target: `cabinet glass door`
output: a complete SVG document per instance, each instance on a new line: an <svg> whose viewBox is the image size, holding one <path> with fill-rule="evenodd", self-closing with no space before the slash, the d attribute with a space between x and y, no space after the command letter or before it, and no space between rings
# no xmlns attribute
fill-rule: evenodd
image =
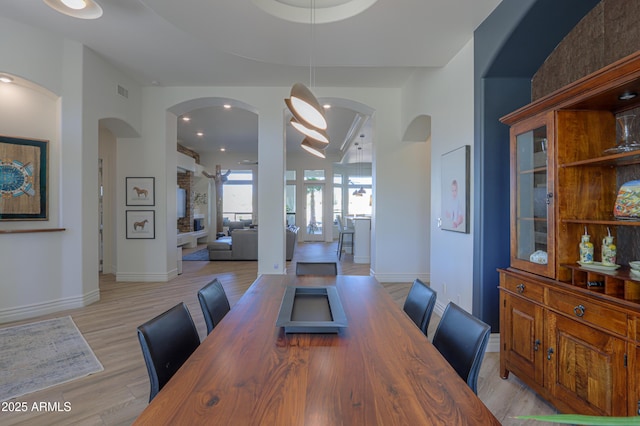
<svg viewBox="0 0 640 426"><path fill-rule="evenodd" d="M548 154L550 148L549 143L548 125L546 121L538 119L529 124L531 128L514 128L515 132L512 135L512 151L515 155L513 159L515 190L513 195L515 202L512 208L516 209L512 214L513 221L512 228L512 265L515 261L517 267L547 276L553 276L553 248L550 216L553 216L552 193L548 180L549 160L554 157Z"/></svg>

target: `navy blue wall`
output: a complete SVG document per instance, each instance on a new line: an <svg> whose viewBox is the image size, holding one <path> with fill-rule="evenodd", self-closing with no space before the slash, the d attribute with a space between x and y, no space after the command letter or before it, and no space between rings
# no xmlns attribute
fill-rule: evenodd
<svg viewBox="0 0 640 426"><path fill-rule="evenodd" d="M499 296L498 291L499 277L496 269L509 266L510 233L509 218L509 128L498 121L500 117L531 102L531 78L557 45L586 14L597 4L600 0L504 0L474 33L474 106L475 110L474 181L474 275L473 314L492 326L493 332L499 332Z"/></svg>

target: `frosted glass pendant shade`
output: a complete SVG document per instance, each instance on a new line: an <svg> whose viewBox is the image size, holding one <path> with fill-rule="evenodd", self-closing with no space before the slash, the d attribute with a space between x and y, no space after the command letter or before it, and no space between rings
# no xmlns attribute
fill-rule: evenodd
<svg viewBox="0 0 640 426"><path fill-rule="evenodd" d="M77 10L84 9L86 6L86 2L83 0L61 0L62 3L66 6L72 9Z"/></svg>
<svg viewBox="0 0 640 426"><path fill-rule="evenodd" d="M326 144L319 144L306 138L301 142L301 147L310 153L320 158L326 158L324 147L326 147Z"/></svg>
<svg viewBox="0 0 640 426"><path fill-rule="evenodd" d="M303 83L295 83L292 87L289 99L285 99L285 102L296 119L301 123L308 127L312 127L319 130L327 130L327 122L324 114L324 110L312 92Z"/></svg>
<svg viewBox="0 0 640 426"><path fill-rule="evenodd" d="M290 124L297 130L308 138L310 138L317 142L322 143L326 145L329 144L329 139L326 131L322 130L318 130L311 128L305 126L299 122L294 118L290 119Z"/></svg>
<svg viewBox="0 0 640 426"><path fill-rule="evenodd" d="M96 19L102 16L103 11L100 5L95 0L43 0L46 5L59 12L72 17L82 19Z"/></svg>

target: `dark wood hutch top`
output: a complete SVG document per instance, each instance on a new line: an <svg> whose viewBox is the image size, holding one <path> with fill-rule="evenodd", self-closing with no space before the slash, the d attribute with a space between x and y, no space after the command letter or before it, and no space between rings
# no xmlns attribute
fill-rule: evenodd
<svg viewBox="0 0 640 426"><path fill-rule="evenodd" d="M607 110L617 113L629 110L640 106L640 50L634 53L537 100L501 118L500 121L505 124L511 125L523 119L534 116L545 111L562 109L591 110ZM637 94L634 98L627 100L620 100L620 95L631 93Z"/></svg>

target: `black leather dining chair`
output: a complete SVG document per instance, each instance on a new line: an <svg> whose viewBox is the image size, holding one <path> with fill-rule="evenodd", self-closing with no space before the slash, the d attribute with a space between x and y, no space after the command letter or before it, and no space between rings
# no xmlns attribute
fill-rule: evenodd
<svg viewBox="0 0 640 426"><path fill-rule="evenodd" d="M428 335L428 328L437 297L437 294L434 290L419 279L415 279L413 284L408 294L404 304L403 309L412 320L421 330L426 335Z"/></svg>
<svg viewBox="0 0 640 426"><path fill-rule="evenodd" d="M489 338L490 332L490 326L470 314L451 301L446 307L434 335L432 343L473 391L477 394L477 379Z"/></svg>
<svg viewBox="0 0 640 426"><path fill-rule="evenodd" d="M150 394L149 401L151 401L195 350L200 344L198 333L188 309L184 303L180 303L169 310L141 325L136 329L150 380Z"/></svg>
<svg viewBox="0 0 640 426"><path fill-rule="evenodd" d="M230 305L224 289L220 281L216 278L198 291L198 298L206 324L207 330L207 334L211 333L215 327L230 310Z"/></svg>
<svg viewBox="0 0 640 426"><path fill-rule="evenodd" d="M337 262L296 262L296 275L321 275L326 276L333 275L337 275Z"/></svg>

